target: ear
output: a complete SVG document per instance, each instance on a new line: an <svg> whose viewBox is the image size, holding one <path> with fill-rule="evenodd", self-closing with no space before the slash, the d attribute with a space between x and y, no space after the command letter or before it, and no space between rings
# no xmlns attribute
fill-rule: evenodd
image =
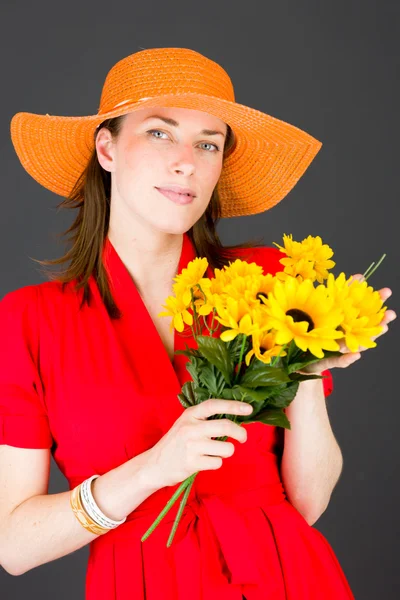
<svg viewBox="0 0 400 600"><path fill-rule="evenodd" d="M110 131L106 127L102 127L97 134L95 142L95 146L97 154L98 162L106 171L111 172L115 171L115 145Z"/></svg>

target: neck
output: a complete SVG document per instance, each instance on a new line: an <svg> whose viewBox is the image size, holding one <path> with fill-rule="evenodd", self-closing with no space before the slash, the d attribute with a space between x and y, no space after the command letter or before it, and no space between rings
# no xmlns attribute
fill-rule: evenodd
<svg viewBox="0 0 400 600"><path fill-rule="evenodd" d="M167 234L160 232L153 236L122 235L109 228L107 236L116 251L133 279L140 294L145 295L147 291L155 288L171 286L173 279L176 275L181 254L183 241L183 234Z"/></svg>

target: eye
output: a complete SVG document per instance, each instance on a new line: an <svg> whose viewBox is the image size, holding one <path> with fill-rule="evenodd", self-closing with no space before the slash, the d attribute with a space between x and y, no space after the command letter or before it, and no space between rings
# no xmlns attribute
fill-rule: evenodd
<svg viewBox="0 0 400 600"><path fill-rule="evenodd" d="M146 132L150 134L155 133L166 133L161 131L162 130L151 129L153 130L149 130ZM155 135L154 137L156 137Z"/></svg>
<svg viewBox="0 0 400 600"><path fill-rule="evenodd" d="M215 152L218 152L219 151L219 147L215 144L212 144L208 142L205 142L203 143L209 146L214 146L216 148Z"/></svg>
<svg viewBox="0 0 400 600"><path fill-rule="evenodd" d="M161 133L167 135L166 133L161 130L153 129L149 130L146 132L151 135L155 133ZM219 147L215 144L212 144L207 142L203 142L203 144L210 146L214 146L216 150L214 151L217 152L219 151ZM160 139L164 139L157 136L152 136ZM210 152L209 149L208 152Z"/></svg>

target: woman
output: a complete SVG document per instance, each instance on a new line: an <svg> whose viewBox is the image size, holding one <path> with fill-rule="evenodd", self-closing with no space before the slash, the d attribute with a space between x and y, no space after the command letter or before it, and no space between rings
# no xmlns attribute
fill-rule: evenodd
<svg viewBox="0 0 400 600"><path fill-rule="evenodd" d="M1 488L0 513L3 552L0 562L9 573L19 574L90 544L86 589L87 600L172 599L343 599L353 598L349 585L328 541L311 525L324 509L341 470L341 456L327 418L324 396L332 392L331 368L348 366L357 357L343 349L343 357L315 362L312 372L328 374L328 379L303 382L290 408L291 432L287 432L284 451L278 428L257 423L241 427L229 419L206 420L214 414L238 414L244 403L214 399L184 410L176 398L188 376L185 356L173 354L195 340L177 335L166 318L157 317L177 275L197 254L209 258L209 275L235 255L256 261L272 274L281 269L279 249L248 244L223 249L214 228L218 218L259 213L272 207L284 197L307 168L322 144L293 126L235 102L231 81L222 67L191 49L161 48L137 52L116 64L106 77L98 114L88 117L57 117L17 113L11 123L12 141L23 166L41 185L67 198L62 205L80 209L71 229L73 242L66 256L43 264L70 262L69 269L48 281L9 292L0 303L3 342L1 350L0 449ZM328 484L319 494L300 494L296 456L307 428L317 438L322 457L332 456ZM165 547L178 504L143 544L141 538L181 481L194 472L199 471L171 548ZM69 492L47 495L50 453L69 483ZM227 434L235 443L211 439ZM386 311L385 321L395 318L393 311ZM387 287L379 293L386 298L391 293Z"/></svg>

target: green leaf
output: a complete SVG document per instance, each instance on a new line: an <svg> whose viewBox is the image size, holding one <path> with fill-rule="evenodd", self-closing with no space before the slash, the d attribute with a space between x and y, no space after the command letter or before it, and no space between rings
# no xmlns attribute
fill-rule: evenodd
<svg viewBox="0 0 400 600"><path fill-rule="evenodd" d="M236 386L242 394L242 398L245 399L249 397L257 402L262 401L270 397L275 391L273 387L269 387L250 388L240 385Z"/></svg>
<svg viewBox="0 0 400 600"><path fill-rule="evenodd" d="M196 398L195 394L193 390L193 381L188 381L183 384L181 392L178 397L182 405L187 408L196 404Z"/></svg>
<svg viewBox="0 0 400 600"><path fill-rule="evenodd" d="M253 388L264 386L274 385L291 381L284 369L268 366L258 359L249 365L240 380L240 385Z"/></svg>
<svg viewBox="0 0 400 600"><path fill-rule="evenodd" d="M200 371L199 376L200 383L207 388L212 396L219 398L221 393L224 388L225 381L222 373L212 364L207 364L202 367Z"/></svg>
<svg viewBox="0 0 400 600"><path fill-rule="evenodd" d="M283 387L270 397L267 401L268 405L278 408L283 408L288 406L292 402L296 395L298 390L299 384L298 382L294 381L285 387Z"/></svg>
<svg viewBox="0 0 400 600"><path fill-rule="evenodd" d="M200 357L201 356L197 349L191 349L187 350L177 350L173 353L176 354L185 355L189 357L190 359L192 356L196 356Z"/></svg>
<svg viewBox="0 0 400 600"><path fill-rule="evenodd" d="M222 373L227 384L231 386L232 375L233 377L234 366L229 352L225 342L224 342L219 338L215 338L211 336L203 336L201 335L196 337L199 349L202 355Z"/></svg>
<svg viewBox="0 0 400 600"><path fill-rule="evenodd" d="M246 423L257 422L261 422L269 425L281 427L291 429L290 423L286 415L281 408L277 408L267 407L260 412L256 415L248 417L244 422Z"/></svg>
<svg viewBox="0 0 400 600"><path fill-rule="evenodd" d="M273 359L273 362L274 364L270 366L274 368L286 370L287 368L287 366L286 357L279 357L277 360L275 356ZM257 361L260 362L262 361Z"/></svg>
<svg viewBox="0 0 400 600"><path fill-rule="evenodd" d="M290 374L297 370L301 370L305 367L318 362L323 359L316 357L310 351L305 352L301 351L294 356L293 356L288 367L288 373ZM343 356L340 351L330 351L324 350L324 358Z"/></svg>
<svg viewBox="0 0 400 600"><path fill-rule="evenodd" d="M192 405L188 401L183 393L178 393L177 396L181 404L184 408L188 408Z"/></svg>
<svg viewBox="0 0 400 600"><path fill-rule="evenodd" d="M329 376L314 374L308 374L293 373L291 376L292 380L298 382L307 381L313 379L325 379L329 377Z"/></svg>
<svg viewBox="0 0 400 600"><path fill-rule="evenodd" d="M294 340L291 340L291 341L286 351L287 351L287 355L289 362L291 362L302 356L304 356L305 352L299 348L296 344Z"/></svg>
<svg viewBox="0 0 400 600"><path fill-rule="evenodd" d="M205 400L209 399L210 397L210 393L208 389L200 387L201 386L193 386L193 391L195 395L196 400L196 404L199 404Z"/></svg>
<svg viewBox="0 0 400 600"><path fill-rule="evenodd" d="M220 398L234 400L240 400L240 394L239 397L237 396L238 392L237 388L232 388L224 387L224 389L222 390Z"/></svg>
<svg viewBox="0 0 400 600"><path fill-rule="evenodd" d="M186 341L185 344L186 350L177 350L176 349L175 354L179 354L188 356L189 357L194 356L201 357L201 354L197 348L190 348Z"/></svg>
<svg viewBox="0 0 400 600"><path fill-rule="evenodd" d="M189 373L196 384L200 386L200 381L199 376L203 367L207 365L207 362L202 358L194 357L186 363L186 369Z"/></svg>
<svg viewBox="0 0 400 600"><path fill-rule="evenodd" d="M193 390L193 383L192 381L188 381L183 384L182 388L183 389L186 396L191 403L191 405L195 405L195 396Z"/></svg>
<svg viewBox="0 0 400 600"><path fill-rule="evenodd" d="M242 343L243 343L243 335L246 339L242 359L243 360L247 353L250 349L251 343L251 337L244 334L238 334L234 339L229 341L230 342L225 342L232 361L234 365L238 364L240 356Z"/></svg>

